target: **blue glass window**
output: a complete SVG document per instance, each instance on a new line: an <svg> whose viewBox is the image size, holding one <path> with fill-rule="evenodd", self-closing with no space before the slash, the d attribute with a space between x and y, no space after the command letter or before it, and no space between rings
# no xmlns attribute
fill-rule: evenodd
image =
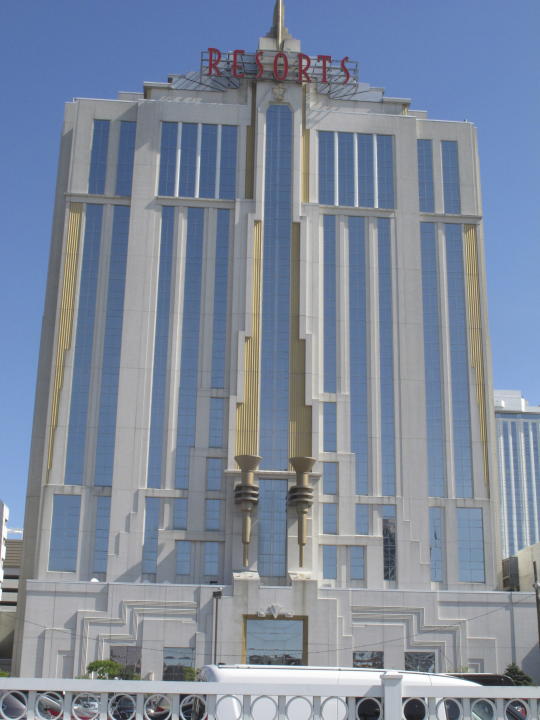
<svg viewBox="0 0 540 720"><path fill-rule="evenodd" d="M527 502L523 480L523 474L521 470L521 445L518 438L518 425L515 421L510 424L510 429L512 444L513 474L514 494L514 510L516 517L517 543L518 550L526 546L526 524L525 509Z"/></svg>
<svg viewBox="0 0 540 720"><path fill-rule="evenodd" d="M337 503L323 503L322 507L323 509L323 534L337 534Z"/></svg>
<svg viewBox="0 0 540 720"><path fill-rule="evenodd" d="M73 375L67 446L66 466L64 484L79 485L83 484L89 397L90 390L97 289L101 241L103 205L86 205L86 213L85 228L75 346Z"/></svg>
<svg viewBox="0 0 540 720"><path fill-rule="evenodd" d="M287 570L287 500L288 484L287 480L260 478L260 500L258 508L259 521L258 526L258 572L261 577L285 577Z"/></svg>
<svg viewBox="0 0 540 720"><path fill-rule="evenodd" d="M123 196L130 196L132 189L136 131L136 122L130 121L121 121L116 180L116 195Z"/></svg>
<svg viewBox="0 0 540 720"><path fill-rule="evenodd" d="M447 494L445 440L442 384L441 329L440 313L439 278L437 258L437 234L436 225L432 223L421 223L422 290L423 300L424 346L425 385L426 391L426 418L429 496L443 497Z"/></svg>
<svg viewBox="0 0 540 720"><path fill-rule="evenodd" d="M167 405L167 369L169 350L169 324L171 304L173 265L174 207L162 207L162 214L161 237L155 335L150 430L147 486L153 488L160 488L162 484L162 475Z"/></svg>
<svg viewBox="0 0 540 720"><path fill-rule="evenodd" d="M325 205L335 205L335 157L334 132L321 131L318 133L319 139L319 203Z"/></svg>
<svg viewBox="0 0 540 720"><path fill-rule="evenodd" d="M380 377L381 409L381 442L382 454L381 463L382 485L382 494L388 496L395 495L396 490L394 392L394 374L393 361L394 357L393 340L393 308L391 242L390 229L390 221L385 218L378 218L379 295Z"/></svg>
<svg viewBox="0 0 540 720"><path fill-rule="evenodd" d="M369 134L358 134L357 138L358 148L358 173L359 205L362 207L375 207L374 162L374 152L373 135Z"/></svg>
<svg viewBox="0 0 540 720"><path fill-rule="evenodd" d="M106 573L107 569L109 535L110 523L111 497L107 496L96 497L96 513L93 561L93 573Z"/></svg>
<svg viewBox="0 0 540 720"><path fill-rule="evenodd" d="M204 210L200 208L188 208L187 242L184 280L181 358L176 452L175 485L177 489L187 489L189 480L189 453L195 442L195 427L197 403L199 342L203 245L204 231Z"/></svg>
<svg viewBox="0 0 540 720"><path fill-rule="evenodd" d="M236 171L237 149L237 127L224 125L221 129L220 181L219 198L224 199L234 199L236 196Z"/></svg>
<svg viewBox="0 0 540 720"><path fill-rule="evenodd" d="M192 542L190 541L181 540L175 542L176 575L183 576L191 575Z"/></svg>
<svg viewBox="0 0 540 720"><path fill-rule="evenodd" d="M354 134L341 132L338 135L338 150L339 206L355 206L355 197L354 174L355 169L354 156Z"/></svg>
<svg viewBox="0 0 540 720"><path fill-rule="evenodd" d="M387 135L377 135L377 158L378 180L378 207L390 209L395 207L394 186L393 136Z"/></svg>
<svg viewBox="0 0 540 720"><path fill-rule="evenodd" d="M323 465L323 493L329 495L333 495L337 494L338 463L332 462L325 462Z"/></svg>
<svg viewBox="0 0 540 720"><path fill-rule="evenodd" d="M505 420L502 425L504 468L502 473L503 477L503 490L501 494L503 517L504 521L502 529L507 551L507 557L512 556L516 554L518 549L517 544L517 533L515 511L515 501L513 471L511 435L511 422Z"/></svg>
<svg viewBox="0 0 540 720"><path fill-rule="evenodd" d="M178 123L172 122L162 122L160 161L160 169L158 194L162 196L173 196L175 193L175 185L177 154L178 138Z"/></svg>
<svg viewBox="0 0 540 720"><path fill-rule="evenodd" d="M365 535L370 535L370 506L357 503L355 507L355 530L356 534Z"/></svg>
<svg viewBox="0 0 540 720"><path fill-rule="evenodd" d="M323 292L324 310L324 392L336 393L337 377L337 295L336 289L337 279L336 256L336 216L324 216L324 288Z"/></svg>
<svg viewBox="0 0 540 720"><path fill-rule="evenodd" d="M110 124L110 120L98 120L94 120L92 145L90 162L89 185L88 192L92 194L105 194L105 188Z"/></svg>
<svg viewBox="0 0 540 720"><path fill-rule="evenodd" d="M444 543L443 532L443 508L439 507L429 507L429 514L430 550L431 574L431 580L434 582L442 582L444 579L444 573L443 566L444 561L443 552Z"/></svg>
<svg viewBox="0 0 540 720"><path fill-rule="evenodd" d="M383 505L381 509L383 540L383 572L384 580L393 581L397 580L397 548L396 525L396 507L392 505Z"/></svg>
<svg viewBox="0 0 540 720"><path fill-rule="evenodd" d="M187 530L188 508L188 498L175 498L173 502L173 529L178 530Z"/></svg>
<svg viewBox="0 0 540 720"><path fill-rule="evenodd" d="M217 149L218 125L203 124L202 128L201 149L199 198L214 198L216 195L216 171Z"/></svg>
<svg viewBox="0 0 540 720"><path fill-rule="evenodd" d="M459 214L461 211L459 170L458 151L458 145L456 141L441 141L443 180L444 206L445 213L452 214Z"/></svg>
<svg viewBox="0 0 540 720"><path fill-rule="evenodd" d="M351 546L349 549L350 571L350 580L365 580L365 546Z"/></svg>
<svg viewBox="0 0 540 720"><path fill-rule="evenodd" d="M218 447L223 447L224 439L225 404L225 398L210 398L210 405L209 428L209 447L220 448Z"/></svg>
<svg viewBox="0 0 540 720"><path fill-rule="evenodd" d="M95 475L94 484L100 486L110 486L112 482L116 429L117 404L123 319L127 256L130 214L129 207L115 206L114 210L107 297L99 409L95 463Z"/></svg>
<svg viewBox="0 0 540 720"><path fill-rule="evenodd" d="M181 131L181 155L179 179L179 195L182 197L195 197L197 181L197 155L198 133L198 125L190 123L183 123Z"/></svg>
<svg viewBox="0 0 540 720"><path fill-rule="evenodd" d="M77 568L78 538L79 532L81 497L77 495L54 495L48 569L52 571L75 572Z"/></svg>
<svg viewBox="0 0 540 720"><path fill-rule="evenodd" d="M350 418L351 450L355 455L356 494L368 494L368 450L369 446L368 429L368 388L367 351L367 304L365 218L349 217L349 324L350 380Z"/></svg>
<svg viewBox="0 0 540 720"><path fill-rule="evenodd" d="M417 144L418 176L419 182L419 208L421 212L427 212L431 213L435 211L434 200L433 158L432 140L426 139L418 139Z"/></svg>
<svg viewBox="0 0 540 720"><path fill-rule="evenodd" d="M337 546L326 545L322 546L323 558L323 579L337 579Z"/></svg>
<svg viewBox="0 0 540 720"><path fill-rule="evenodd" d="M148 497L147 496L145 506L144 539L142 561L142 572L145 574L155 574L157 570L158 542L158 536L160 517L161 502L160 498Z"/></svg>
<svg viewBox="0 0 540 720"><path fill-rule="evenodd" d="M459 581L485 583L483 524L482 508L457 508L458 530Z"/></svg>
<svg viewBox="0 0 540 720"><path fill-rule="evenodd" d="M229 236L230 210L218 210L216 245L216 253L214 283L213 322L211 386L215 388L225 388L225 366L227 331L228 299Z"/></svg>
<svg viewBox="0 0 540 720"><path fill-rule="evenodd" d="M445 224L450 347L450 354L453 442L456 497L473 497L471 425L469 382L469 360L467 330L467 320L462 233L461 225Z"/></svg>
<svg viewBox="0 0 540 720"><path fill-rule="evenodd" d="M207 490L216 491L220 491L222 488L223 466L223 460L219 458L207 458Z"/></svg>
<svg viewBox="0 0 540 720"><path fill-rule="evenodd" d="M207 499L205 505L205 529L209 531L217 531L221 530L222 522L222 501L218 499Z"/></svg>
<svg viewBox="0 0 540 720"><path fill-rule="evenodd" d="M292 221L292 112L286 105L271 105L267 112L265 185L264 211L265 215L264 233L262 312L261 369L260 396L260 454L262 458L261 469L287 470L289 460L289 366L290 326L290 260Z"/></svg>
<svg viewBox="0 0 540 720"><path fill-rule="evenodd" d="M220 563L220 543L216 542L204 542L204 576L215 576L219 575L220 569L219 567Z"/></svg>
<svg viewBox="0 0 540 720"><path fill-rule="evenodd" d="M337 407L335 402L323 402L323 425L324 439L323 448L325 452L337 452Z"/></svg>

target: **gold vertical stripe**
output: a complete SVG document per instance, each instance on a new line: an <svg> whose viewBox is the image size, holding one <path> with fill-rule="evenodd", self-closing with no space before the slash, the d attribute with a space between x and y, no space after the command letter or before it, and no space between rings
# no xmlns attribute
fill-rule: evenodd
<svg viewBox="0 0 540 720"><path fill-rule="evenodd" d="M245 195L246 199L254 199L255 158L256 121L256 83L252 83L251 90L251 125L247 127L246 138L246 164L245 187Z"/></svg>
<svg viewBox="0 0 540 720"><path fill-rule="evenodd" d="M300 223L293 223L291 255L291 280L290 347L289 431L289 457L311 457L312 449L312 414L311 407L306 405L305 399L306 373L306 355L305 340L300 339Z"/></svg>
<svg viewBox="0 0 540 720"><path fill-rule="evenodd" d="M262 249L262 221L256 221L254 228L253 255L253 276L252 335L245 338L244 383L244 402L237 405L237 422L236 455L258 455L259 399L259 382L260 370L259 366L260 350L261 316Z"/></svg>
<svg viewBox="0 0 540 720"><path fill-rule="evenodd" d="M307 203L309 202L309 187L310 165L310 130L307 129L307 86L304 86L303 107L302 141L302 202Z"/></svg>
<svg viewBox="0 0 540 720"><path fill-rule="evenodd" d="M71 345L75 298L75 292L83 206L79 203L71 203L69 212L67 236L58 324L58 330L50 420L48 451L47 472L51 469L53 456L55 432L57 427L60 398L64 377L65 354Z"/></svg>
<svg viewBox="0 0 540 720"><path fill-rule="evenodd" d="M480 423L480 432L483 455L485 484L489 484L488 436L483 344L478 261L477 231L475 225L465 225L464 229L465 237L465 262L467 297L467 309L469 336L469 347L470 363L475 372L476 380L476 392Z"/></svg>

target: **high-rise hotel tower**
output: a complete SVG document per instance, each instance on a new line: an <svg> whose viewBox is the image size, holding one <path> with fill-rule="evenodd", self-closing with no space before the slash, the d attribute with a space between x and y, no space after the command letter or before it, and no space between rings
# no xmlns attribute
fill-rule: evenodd
<svg viewBox="0 0 540 720"><path fill-rule="evenodd" d="M282 662L450 669L502 670L514 645L520 662L533 646L523 615L534 617L532 595L520 603L513 628L507 614L509 595L491 592L498 586L497 488L476 133L471 123L432 121L425 113L358 80L356 64L348 59L304 55L285 27L282 2L276 2L273 27L254 52L205 50L199 71L144 86L144 93L121 93L116 100L78 99L66 105L40 362L26 515L23 608L15 646L21 674L78 676L93 659L113 657L156 679L181 677L183 666L217 661Z"/></svg>

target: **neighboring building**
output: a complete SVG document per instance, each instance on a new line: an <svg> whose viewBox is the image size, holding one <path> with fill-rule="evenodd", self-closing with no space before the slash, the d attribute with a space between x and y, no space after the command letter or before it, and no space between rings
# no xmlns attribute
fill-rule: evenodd
<svg viewBox="0 0 540 720"><path fill-rule="evenodd" d="M4 562L4 573L2 585L2 596L0 602L0 669L10 672L11 666L18 593L22 554L22 539L12 539L8 538L6 542L6 554Z"/></svg>
<svg viewBox="0 0 540 720"><path fill-rule="evenodd" d="M538 653L527 629L535 613L534 595L523 596L509 621L511 594L500 592L496 468L476 132L470 123L433 121L409 104L355 79L355 63L305 56L284 26L282 2L277 1L273 28L253 55L208 50L201 71L145 85L143 93L120 93L117 100L76 100L66 106L41 352L26 512L23 608L16 643L17 668L23 675L78 675L96 658L113 656L147 677L179 677L187 665L199 666L213 659L213 622L219 612L216 654L219 661L308 663L499 671L515 658L532 674L539 674Z"/></svg>
<svg viewBox="0 0 540 720"><path fill-rule="evenodd" d="M495 391L495 410L499 459L500 509L502 552L504 558L514 556L522 549L540 542L540 406L530 406L519 391L503 391Z"/></svg>

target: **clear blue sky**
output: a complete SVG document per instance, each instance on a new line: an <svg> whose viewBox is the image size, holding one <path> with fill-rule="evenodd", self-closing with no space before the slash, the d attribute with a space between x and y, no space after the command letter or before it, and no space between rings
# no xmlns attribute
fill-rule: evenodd
<svg viewBox="0 0 540 720"><path fill-rule="evenodd" d="M3 0L0 7L0 64L2 68L0 200L2 204L3 261L0 267L0 324L3 342L0 360L0 496L12 509L11 527L22 525L40 330L49 245L58 148L64 103L74 97L113 98L118 90L141 90L143 81L165 81L169 73L182 73L199 67L200 51L208 47L253 49L272 24L273 0L187 2L178 0ZM478 128L483 186L490 325L496 388L522 389L531 403L540 403L540 335L538 324L540 301L540 178L540 46L538 42L540 7L538 0L455 0L446 3L441 0L288 0L286 21L291 33L302 40L305 53L324 53L359 60L361 80L384 87L388 95L412 98L414 108L427 109L432 118L474 121Z"/></svg>

